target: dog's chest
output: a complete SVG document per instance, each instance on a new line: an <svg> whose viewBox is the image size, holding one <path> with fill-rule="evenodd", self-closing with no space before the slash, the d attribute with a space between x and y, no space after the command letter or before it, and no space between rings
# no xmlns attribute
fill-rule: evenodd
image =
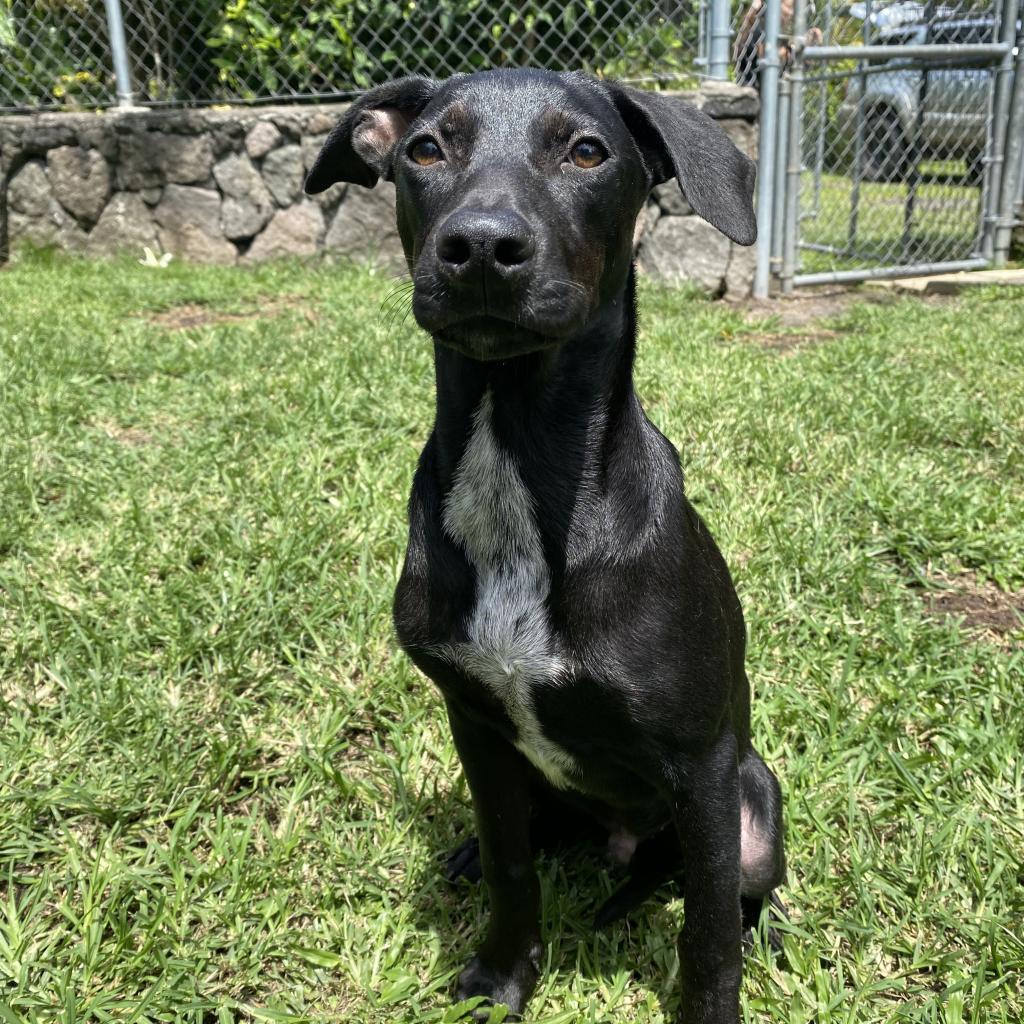
<svg viewBox="0 0 1024 1024"><path fill-rule="evenodd" d="M448 536L462 548L476 572L475 600L464 625L466 640L439 646L437 653L495 693L519 733L516 745L555 785L570 787L577 772L573 759L544 735L533 706L537 688L558 685L568 680L568 670L550 625L546 608L551 578L544 554L533 501L512 455L498 444L492 425L492 397L487 391L475 412L471 437L457 468L453 486L443 504L443 526Z"/></svg>

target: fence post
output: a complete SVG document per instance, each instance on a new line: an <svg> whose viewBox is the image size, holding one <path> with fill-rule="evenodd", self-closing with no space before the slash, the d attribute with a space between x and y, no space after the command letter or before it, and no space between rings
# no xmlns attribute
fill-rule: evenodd
<svg viewBox="0 0 1024 1024"><path fill-rule="evenodd" d="M1010 246L1024 158L1024 30L1017 38L1017 52L1012 92L1010 98L1004 150L1004 159L994 243L994 266L999 267L1005 266L1009 256Z"/></svg>
<svg viewBox="0 0 1024 1024"><path fill-rule="evenodd" d="M918 194L922 181L921 163L923 158L921 140L924 125L925 109L928 101L930 82L930 66L926 61L920 69L917 93L917 101L912 124L912 131L908 153L906 192L904 200L903 226L900 245L900 260L904 263L911 263L913 243L913 226ZM924 13L925 29L924 44L932 43L932 30L936 9L936 0L925 0Z"/></svg>
<svg viewBox="0 0 1024 1024"><path fill-rule="evenodd" d="M768 297L772 234L772 205L774 193L775 150L777 131L779 65L778 42L781 9L780 0L766 0L765 27L765 52L761 64L761 96L757 212L759 222L753 295L758 298Z"/></svg>
<svg viewBox="0 0 1024 1024"><path fill-rule="evenodd" d="M859 75L854 146L849 218L848 220L846 254L852 256L856 251L860 198L860 191L863 169L865 114L865 103L867 88L866 62L860 61L858 65ZM865 0L865 14L862 26L862 46L870 45L872 30L872 0Z"/></svg>
<svg viewBox="0 0 1024 1024"><path fill-rule="evenodd" d="M711 0L710 35L708 74L711 79L727 80L730 61L730 39L731 33L729 0Z"/></svg>
<svg viewBox="0 0 1024 1024"><path fill-rule="evenodd" d="M791 97L791 84L789 74L779 75L775 145L774 194L772 208L772 222L771 275L781 279L783 261L783 242L787 197L788 178L786 174L789 140Z"/></svg>
<svg viewBox="0 0 1024 1024"><path fill-rule="evenodd" d="M804 74L802 52L803 38L807 30L807 11L806 0L795 0L792 48L793 54L790 73L791 87L786 168L786 199L784 209L782 239L782 269L781 282L783 294L792 294L796 269L800 213L800 194L803 148L803 82Z"/></svg>
<svg viewBox="0 0 1024 1024"><path fill-rule="evenodd" d="M708 38L709 34L709 21L708 0L698 0L698 43L697 55L694 62L698 69L703 69L699 73L706 74L710 47Z"/></svg>
<svg viewBox="0 0 1024 1024"><path fill-rule="evenodd" d="M122 107L133 107L134 100L120 0L105 0L107 22L115 75L118 105Z"/></svg>
<svg viewBox="0 0 1024 1024"><path fill-rule="evenodd" d="M1016 34L1017 12L1020 0L1004 0L1001 19L999 23L999 42L1007 44L1007 51L995 70L993 91L991 140L987 195L985 196L984 229L982 244L982 255L991 261L995 256L995 233L1000 211L1001 186L1007 167L1004 157L1009 116L1009 104L1013 73L1013 56L1011 50Z"/></svg>

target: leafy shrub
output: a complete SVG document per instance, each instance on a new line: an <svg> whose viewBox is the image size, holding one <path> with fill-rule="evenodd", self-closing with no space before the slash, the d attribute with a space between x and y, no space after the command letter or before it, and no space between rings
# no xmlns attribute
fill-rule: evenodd
<svg viewBox="0 0 1024 1024"><path fill-rule="evenodd" d="M559 70L580 69L615 77L679 79L691 74L697 34L697 0L681 4L674 0L529 0L524 4L501 0L319 0L312 4L291 0L181 0L180 7L154 0L121 0L135 91L141 99L159 102L217 102L274 97L351 95L399 74L416 73L439 77L496 66L543 66ZM98 0L0 0L0 104L103 105L113 100L113 76L103 3Z"/></svg>
<svg viewBox="0 0 1024 1024"><path fill-rule="evenodd" d="M691 68L697 9L679 23L662 16L658 4L575 0L565 3L537 0L526 5L482 0L447 0L423 5L411 0L325 0L312 8L300 3L269 0L231 0L224 10L219 24L209 40L224 89L235 95L356 92L399 74L444 75L495 66L528 65L626 75L681 73Z"/></svg>

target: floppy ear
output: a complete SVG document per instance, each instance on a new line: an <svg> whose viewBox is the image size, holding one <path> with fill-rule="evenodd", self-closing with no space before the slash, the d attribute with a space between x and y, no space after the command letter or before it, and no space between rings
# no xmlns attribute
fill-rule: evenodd
<svg viewBox="0 0 1024 1024"><path fill-rule="evenodd" d="M380 177L390 178L391 160L396 145L412 121L423 109L437 90L439 83L417 76L409 76L391 82L369 91L353 104L327 137L305 182L305 191L309 194L320 193L335 183L341 181L372 187Z"/></svg>
<svg viewBox="0 0 1024 1024"><path fill-rule="evenodd" d="M738 150L717 122L681 99L653 92L637 90L608 82L613 101L634 137L657 184L674 177L695 212L734 241L744 245L751 245L756 239L757 225L752 202L756 171L753 161Z"/></svg>

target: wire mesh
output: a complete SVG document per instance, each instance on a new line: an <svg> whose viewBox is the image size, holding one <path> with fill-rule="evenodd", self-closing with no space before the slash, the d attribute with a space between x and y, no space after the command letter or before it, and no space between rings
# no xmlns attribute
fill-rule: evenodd
<svg viewBox="0 0 1024 1024"><path fill-rule="evenodd" d="M927 265L971 259L979 254L992 123L993 65L953 58L938 64L900 58L900 45L986 43L997 42L998 14L990 3L946 5L900 1L891 3L856 3L836 9L829 5L815 9L812 18L825 44L848 45L857 43L893 46L893 58L871 61L850 60L807 65L803 88L798 273L811 274L892 266Z"/></svg>
<svg viewBox="0 0 1024 1024"><path fill-rule="evenodd" d="M76 106L88 107L108 104L113 94L111 71L112 61L103 4L80 0L69 0L55 4L43 3L36 0L0 0L0 108Z"/></svg>
<svg viewBox="0 0 1024 1024"><path fill-rule="evenodd" d="M436 77L500 66L541 66L557 70L579 69L628 80L684 83L695 76L701 0L446 0L425 4L410 0L318 0L313 4L289 0L121 0L136 102L150 105L254 102L289 99L347 98L397 75L417 73ZM93 107L113 104L115 93L103 3L99 0L0 0L0 109Z"/></svg>

